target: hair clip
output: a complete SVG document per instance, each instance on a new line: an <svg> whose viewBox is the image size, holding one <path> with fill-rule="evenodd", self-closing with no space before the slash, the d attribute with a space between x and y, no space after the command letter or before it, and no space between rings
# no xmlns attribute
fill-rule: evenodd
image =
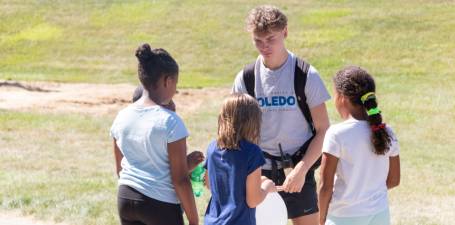
<svg viewBox="0 0 455 225"><path fill-rule="evenodd" d="M378 125L371 125L371 128L373 132L380 131L378 130L385 129L386 124L384 123L382 123Z"/></svg>
<svg viewBox="0 0 455 225"><path fill-rule="evenodd" d="M368 116L377 115L375 114L380 114L381 112L378 107L370 109L367 111Z"/></svg>
<svg viewBox="0 0 455 225"><path fill-rule="evenodd" d="M367 100L373 99L377 98L376 97L374 92L369 92L365 94L361 97L361 101L363 105Z"/></svg>

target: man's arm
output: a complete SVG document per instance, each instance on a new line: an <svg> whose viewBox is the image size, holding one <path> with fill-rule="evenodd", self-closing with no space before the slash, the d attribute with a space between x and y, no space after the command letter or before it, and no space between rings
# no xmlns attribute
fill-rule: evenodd
<svg viewBox="0 0 455 225"><path fill-rule="evenodd" d="M327 110L324 103L310 109L312 118L313 118L314 125L316 132L315 136L311 142L306 153L299 164L305 172L306 173L319 158L322 153L322 146L326 132L330 125Z"/></svg>
<svg viewBox="0 0 455 225"><path fill-rule="evenodd" d="M321 155L322 150L322 146L325 134L330 125L328 115L326 108L325 103L319 105L310 109L311 115L313 119L314 125L316 132L315 136L311 142L302 160L297 164L293 170L286 179L283 185L283 191L292 193L300 192L304 184L306 174L312 166L317 160Z"/></svg>

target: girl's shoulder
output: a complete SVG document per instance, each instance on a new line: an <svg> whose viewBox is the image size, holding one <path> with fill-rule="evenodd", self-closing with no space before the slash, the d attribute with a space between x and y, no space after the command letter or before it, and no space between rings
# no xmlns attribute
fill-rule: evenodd
<svg viewBox="0 0 455 225"><path fill-rule="evenodd" d="M255 144L245 140L241 140L239 144L239 149L229 149L225 151L234 151L241 152L244 154L249 154L259 152L261 152L261 150L259 146ZM220 149L216 140L212 140L208 146L207 149L207 154L209 154L211 152L218 150L218 151L222 150L226 150L224 149Z"/></svg>
<svg viewBox="0 0 455 225"><path fill-rule="evenodd" d="M114 120L114 124L120 121L122 121L130 117L131 114L134 113L134 108L133 104L131 104L127 106L119 111L118 112Z"/></svg>
<svg viewBox="0 0 455 225"><path fill-rule="evenodd" d="M327 131L335 134L340 134L353 131L354 130L362 130L369 129L368 121L351 119L349 119L342 122L335 124L331 125Z"/></svg>
<svg viewBox="0 0 455 225"><path fill-rule="evenodd" d="M184 123L180 116L175 112L164 107L160 106L151 106L145 107L135 106L133 105L132 109L141 114L145 117L154 118L154 122L159 120L167 126L173 126L176 124L184 124Z"/></svg>
<svg viewBox="0 0 455 225"><path fill-rule="evenodd" d="M175 121L181 123L183 123L183 121L181 117L175 112L165 108L161 107L160 106L160 111L167 120L171 121Z"/></svg>
<svg viewBox="0 0 455 225"><path fill-rule="evenodd" d="M251 153L255 153L262 152L261 148L256 144L253 143L246 140L242 140L241 142L240 140L240 144L239 146L241 150L245 151L246 154Z"/></svg>
<svg viewBox="0 0 455 225"><path fill-rule="evenodd" d="M345 121L335 124L331 124L326 132L326 136L329 135L338 135L347 131L350 129L352 129L352 124L348 123L345 122L347 121Z"/></svg>
<svg viewBox="0 0 455 225"><path fill-rule="evenodd" d="M207 147L207 153L212 152L210 151L216 150L218 149L218 145L216 140L212 140Z"/></svg>

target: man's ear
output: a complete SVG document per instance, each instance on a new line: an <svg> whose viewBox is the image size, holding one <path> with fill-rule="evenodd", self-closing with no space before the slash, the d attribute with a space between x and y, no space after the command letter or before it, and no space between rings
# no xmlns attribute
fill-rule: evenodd
<svg viewBox="0 0 455 225"><path fill-rule="evenodd" d="M286 39L288 34L288 29L286 25L283 30L283 34Z"/></svg>

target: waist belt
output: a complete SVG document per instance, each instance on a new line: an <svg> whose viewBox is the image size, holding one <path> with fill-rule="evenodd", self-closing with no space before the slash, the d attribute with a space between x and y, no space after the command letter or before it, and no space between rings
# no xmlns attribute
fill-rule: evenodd
<svg viewBox="0 0 455 225"><path fill-rule="evenodd" d="M270 154L266 152L263 152L264 157L271 160L272 167L271 176L273 181L276 182L276 179L278 175L277 162L275 161L280 161L282 164L282 169L287 168L294 168L295 165L301 161L307 150L314 136L313 136L302 145L292 156L288 154L284 154L281 150L281 145L279 145L281 154L281 156L275 156ZM321 157L319 157L319 159L310 167L310 171L313 170L313 171L317 169L320 165L321 161Z"/></svg>

